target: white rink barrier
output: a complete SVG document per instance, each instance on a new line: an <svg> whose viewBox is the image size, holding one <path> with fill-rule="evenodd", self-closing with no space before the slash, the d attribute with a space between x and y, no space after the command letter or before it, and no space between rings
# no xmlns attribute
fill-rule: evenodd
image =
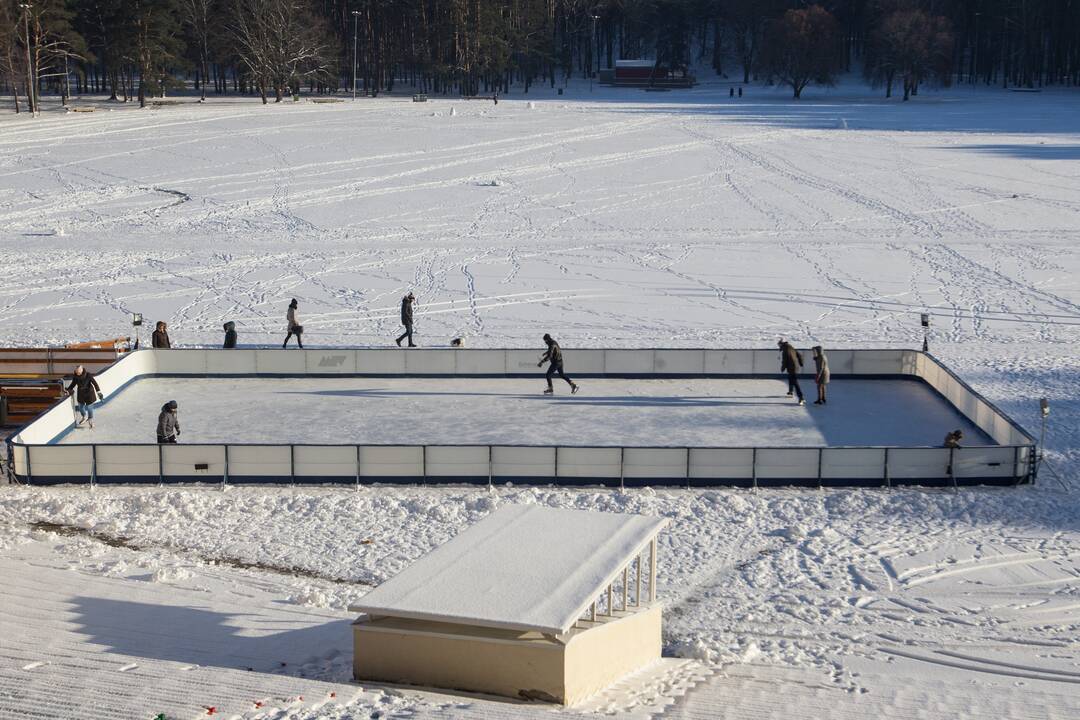
<svg viewBox="0 0 1080 720"><path fill-rule="evenodd" d="M70 400L59 403L7 441L14 480L32 484L88 483L483 483L506 482L587 485L765 486L776 485L819 486L1013 484L1035 480L1035 439L932 356L916 350L835 350L828 352L833 376L921 379L998 444L950 449L935 447L618 447L446 445L99 444L53 445L72 425L75 418ZM431 350L145 350L129 354L96 376L107 398L138 378L152 376L212 377L247 376L270 377L373 376L471 377L536 376L538 352L530 350L437 349ZM780 373L776 350L564 350L568 368L581 377L775 377Z"/></svg>

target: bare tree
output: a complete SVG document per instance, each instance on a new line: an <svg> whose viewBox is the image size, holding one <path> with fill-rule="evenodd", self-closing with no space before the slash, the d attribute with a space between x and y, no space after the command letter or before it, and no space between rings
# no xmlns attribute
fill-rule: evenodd
<svg viewBox="0 0 1080 720"><path fill-rule="evenodd" d="M770 78L792 87L794 98L799 99L803 90L811 81L830 85L835 74L843 66L837 45L838 28L833 16L818 4L807 8L788 10L781 18L770 23L762 58L762 66Z"/></svg>
<svg viewBox="0 0 1080 720"><path fill-rule="evenodd" d="M331 35L323 19L312 11L310 0L235 0L233 30L236 37L238 57L261 94L263 104L267 103L267 92L272 89L275 95L275 102L280 102L287 90L298 94L300 83L307 79L329 78L335 69L336 55L330 44Z"/></svg>
<svg viewBox="0 0 1080 720"><path fill-rule="evenodd" d="M211 20L214 14L216 4L215 0L182 0L182 6L184 21L189 27L198 52L199 74L199 88L201 92L201 99L206 100L206 87L209 77L209 47L212 28Z"/></svg>
<svg viewBox="0 0 1080 720"><path fill-rule="evenodd" d="M898 74L903 84L903 100L907 102L912 94L917 94L919 85L925 78L934 77L948 79L953 47L951 23L944 17L930 15L921 9L905 8L887 14L871 37L868 68L872 80L886 83L886 97L890 97L894 79Z"/></svg>
<svg viewBox="0 0 1080 720"><path fill-rule="evenodd" d="M17 115L21 110L18 93L18 84L26 81L27 73L20 51L20 42L18 36L18 31L22 17L15 3L0 3L0 78L12 88L12 94L14 102L14 109Z"/></svg>

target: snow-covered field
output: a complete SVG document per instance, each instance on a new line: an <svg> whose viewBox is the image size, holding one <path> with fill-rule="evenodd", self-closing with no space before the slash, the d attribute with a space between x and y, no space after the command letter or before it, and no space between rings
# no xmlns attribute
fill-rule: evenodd
<svg viewBox="0 0 1080 720"><path fill-rule="evenodd" d="M128 311L167 321L175 344L218 345L223 321L236 320L242 345L281 343L287 300L297 297L309 344L388 344L397 333L397 301L408 288L418 293L417 341L430 346L463 335L471 346L536 346L546 330L568 346L772 346L781 334L803 346L917 345L919 311L932 313L931 349L1027 429L1038 431L1038 397L1050 398L1049 459L1066 482L1080 489L1080 279L1080 94L942 91L901 106L845 88L792 103L780 93L755 89L739 103L708 87L685 94L595 94L592 100L510 99L495 105L437 100L423 104L392 98L329 105L222 102L141 111L99 103L97 112L0 121L0 345L38 345L127 334ZM349 685L348 603L498 505L512 502L666 515L659 594L667 600L665 647L672 660L601 697L586 710L646 717L1073 718L1080 714L1080 501L1045 469L1036 487L959 491L599 490L442 488L0 489L0 717L199 717L314 717L519 718L549 715L552 709L456 695Z"/></svg>

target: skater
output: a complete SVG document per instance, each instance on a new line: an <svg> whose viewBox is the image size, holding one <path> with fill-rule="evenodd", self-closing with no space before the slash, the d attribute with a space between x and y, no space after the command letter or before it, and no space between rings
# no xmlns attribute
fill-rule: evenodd
<svg viewBox="0 0 1080 720"><path fill-rule="evenodd" d="M170 400L162 406L161 412L159 415L156 431L158 444L177 444L180 431L180 427L177 416L178 403L174 400Z"/></svg>
<svg viewBox="0 0 1080 720"><path fill-rule="evenodd" d="M781 355L781 372L787 374L788 386L787 398L797 394L799 406L805 405L804 395L799 384L797 375L803 364L803 356L789 343L781 338L778 343Z"/></svg>
<svg viewBox="0 0 1080 720"><path fill-rule="evenodd" d="M738 89L738 96L740 99L743 95L743 89L741 85Z"/></svg>
<svg viewBox="0 0 1080 720"><path fill-rule="evenodd" d="M224 340L223 349L235 349L237 344L237 333L235 329L235 324L232 320L224 324L225 338Z"/></svg>
<svg viewBox="0 0 1080 720"><path fill-rule="evenodd" d="M415 302L415 297L411 291L402 298L400 315L401 323L405 328L405 332L394 340L399 348L403 339L408 338L408 347L416 347L413 341L413 305Z"/></svg>
<svg viewBox="0 0 1080 720"><path fill-rule="evenodd" d="M295 298L291 300L287 313L287 322L288 332L282 347L286 349L289 339L295 335L298 347L303 350L302 337L303 327L300 323L298 313L298 302Z"/></svg>
<svg viewBox="0 0 1080 720"><path fill-rule="evenodd" d="M556 373L570 385L571 389L571 394L576 394L579 388L564 372L563 359L560 346L549 334L544 334L543 339L547 347L547 349L537 366L541 367L545 361L550 362L546 375L547 388L544 390L544 394L553 394L552 376Z"/></svg>
<svg viewBox="0 0 1080 720"><path fill-rule="evenodd" d="M814 404L821 405L827 404L827 386L830 381L830 372L827 358L821 345L813 347L812 351L815 364L815 380L817 387L817 399Z"/></svg>
<svg viewBox="0 0 1080 720"><path fill-rule="evenodd" d="M494 105L498 106L498 93L496 90L493 94L492 98L494 102Z"/></svg>
<svg viewBox="0 0 1080 720"><path fill-rule="evenodd" d="M79 417L76 419L75 426L80 427L85 421L93 430L93 405L104 398L94 375L85 370L84 366L80 365L75 370L73 378L67 389L68 394L75 393L76 411Z"/></svg>
<svg viewBox="0 0 1080 720"><path fill-rule="evenodd" d="M735 96L735 89L736 88L733 87L729 88L729 98L734 98Z"/></svg>
<svg viewBox="0 0 1080 720"><path fill-rule="evenodd" d="M152 334L152 347L156 349L166 349L171 348L171 344L169 336L167 332L167 324L163 321L157 321L155 330Z"/></svg>
<svg viewBox="0 0 1080 720"><path fill-rule="evenodd" d="M947 433L944 440L943 447L952 449L961 447L960 442L963 438L963 432L959 429L954 430L954 431Z"/></svg>

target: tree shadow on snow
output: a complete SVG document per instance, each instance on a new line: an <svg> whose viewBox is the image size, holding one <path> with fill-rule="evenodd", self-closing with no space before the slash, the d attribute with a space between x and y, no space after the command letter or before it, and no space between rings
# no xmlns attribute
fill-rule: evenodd
<svg viewBox="0 0 1080 720"><path fill-rule="evenodd" d="M80 596L73 600L78 632L89 637L90 642L101 645L118 654L182 663L266 672L280 670L325 656L334 650L348 648L351 636L348 619L325 622L325 617L304 613L303 609L296 609L297 619L285 625L280 613L272 617L253 614L223 613L199 607L142 603L94 597ZM297 623L311 623L306 627L294 628ZM245 627L235 626L239 619Z"/></svg>

